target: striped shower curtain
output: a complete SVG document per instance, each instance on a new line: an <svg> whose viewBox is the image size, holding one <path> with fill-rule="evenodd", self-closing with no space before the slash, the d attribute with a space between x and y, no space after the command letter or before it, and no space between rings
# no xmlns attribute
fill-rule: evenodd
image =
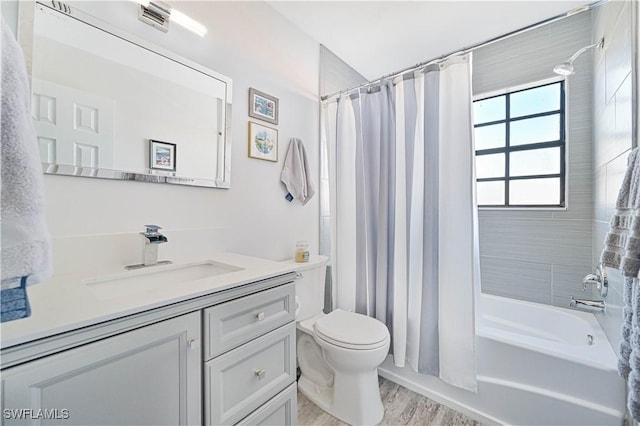
<svg viewBox="0 0 640 426"><path fill-rule="evenodd" d="M480 287L477 217L472 126L471 53L428 67L410 75L382 81L374 86L323 104L323 142L328 160L331 219L331 242L334 306L375 317L387 325L391 333L393 358L396 366L403 367L406 363L418 372L438 376L447 383L472 391L476 391L475 318L475 299Z"/></svg>

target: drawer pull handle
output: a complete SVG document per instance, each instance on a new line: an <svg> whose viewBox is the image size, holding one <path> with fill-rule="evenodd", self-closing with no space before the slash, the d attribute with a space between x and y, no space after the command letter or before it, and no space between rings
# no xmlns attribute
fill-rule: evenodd
<svg viewBox="0 0 640 426"><path fill-rule="evenodd" d="M259 378L257 379L261 380L265 377L266 373L267 372L263 369L258 369L260 370L255 370L255 375Z"/></svg>
<svg viewBox="0 0 640 426"><path fill-rule="evenodd" d="M265 318L265 313L263 312L258 312L260 313L256 313L255 316L256 320L261 321Z"/></svg>
<svg viewBox="0 0 640 426"><path fill-rule="evenodd" d="M302 279L304 276L302 272L297 272L296 275L296 279Z"/></svg>
<svg viewBox="0 0 640 426"><path fill-rule="evenodd" d="M191 338L193 339L189 339L188 344L191 349L198 349L200 346L200 339L198 338Z"/></svg>

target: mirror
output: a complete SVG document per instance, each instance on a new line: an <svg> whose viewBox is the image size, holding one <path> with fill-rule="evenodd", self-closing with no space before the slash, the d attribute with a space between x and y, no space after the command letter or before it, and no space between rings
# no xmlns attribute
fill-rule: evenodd
<svg viewBox="0 0 640 426"><path fill-rule="evenodd" d="M32 103L33 116L45 173L76 176L228 188L230 183L231 80L202 66L163 50L102 22L87 14L57 2L50 5L35 3L32 39L22 43L25 52L31 51Z"/></svg>

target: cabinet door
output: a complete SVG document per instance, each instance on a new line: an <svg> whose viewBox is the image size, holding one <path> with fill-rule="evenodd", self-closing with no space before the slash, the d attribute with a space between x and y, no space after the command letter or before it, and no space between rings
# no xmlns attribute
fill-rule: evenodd
<svg viewBox="0 0 640 426"><path fill-rule="evenodd" d="M201 424L201 386L200 311L148 326L8 369L2 372L2 412L4 424L105 425L179 425Z"/></svg>

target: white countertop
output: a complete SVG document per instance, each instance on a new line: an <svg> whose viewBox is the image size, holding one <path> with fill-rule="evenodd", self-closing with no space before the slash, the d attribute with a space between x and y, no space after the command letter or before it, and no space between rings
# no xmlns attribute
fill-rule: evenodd
<svg viewBox="0 0 640 426"><path fill-rule="evenodd" d="M221 253L201 259L194 259L190 264L208 261L219 262L243 269L221 275L163 286L152 289L106 299L98 297L89 287L87 283L97 278L125 273L124 265L90 273L55 276L43 283L29 287L27 292L31 308L31 317L0 324L1 338L0 347L6 348L38 339L134 314L171 304L219 292L260 280L294 271L297 266L292 262L278 262L231 253ZM175 268L176 264L142 269L131 272L135 275L139 271L158 271Z"/></svg>

